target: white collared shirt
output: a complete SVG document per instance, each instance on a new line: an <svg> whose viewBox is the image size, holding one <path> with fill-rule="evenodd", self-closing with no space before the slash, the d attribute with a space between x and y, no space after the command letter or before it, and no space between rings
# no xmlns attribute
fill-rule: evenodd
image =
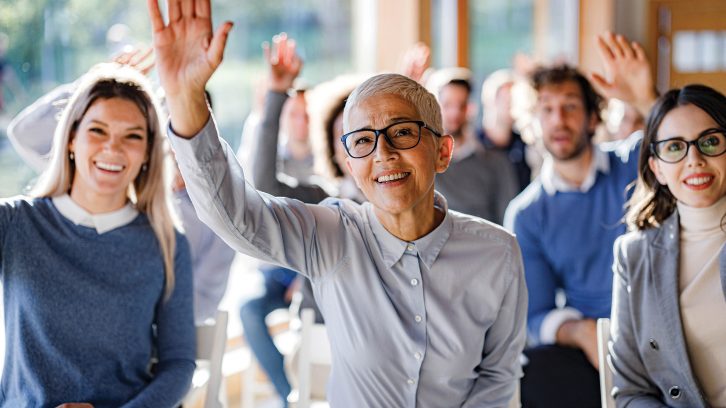
<svg viewBox="0 0 726 408"><path fill-rule="evenodd" d="M211 117L199 134L188 140L175 136L169 127L170 139L190 195L200 217L235 250L297 271L311 279L317 304L325 316L335 368L330 377L328 398L332 406L371 407L505 406L510 399L521 371L517 358L524 345L527 295L520 252L515 238L492 224L448 210L444 196L434 193L434 203L447 215L433 231L412 242L401 240L386 230L376 216L372 203L356 204L349 200L329 199L318 205L305 204L297 200L275 197L257 191L245 181L243 173L229 146L218 137L214 121Z"/></svg>
<svg viewBox="0 0 726 408"><path fill-rule="evenodd" d="M100 214L91 214L71 199L68 193L60 196L52 197L52 202L61 214L75 224L91 228L95 228L98 233L102 234L126 225L133 221L139 214L138 210L129 202L121 209L106 213Z"/></svg>
<svg viewBox="0 0 726 408"><path fill-rule="evenodd" d="M598 147L598 145L592 145L592 160L587 175L580 186L576 186L562 178L554 169L554 159L549 155L546 157L542 167L540 176L543 188L548 195L553 195L557 192L580 192L585 193L589 191L595 183L598 170L606 175L610 172L609 154Z"/></svg>

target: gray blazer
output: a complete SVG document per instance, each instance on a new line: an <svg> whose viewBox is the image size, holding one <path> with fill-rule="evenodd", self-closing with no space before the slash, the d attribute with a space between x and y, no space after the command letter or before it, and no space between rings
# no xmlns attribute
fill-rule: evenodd
<svg viewBox="0 0 726 408"><path fill-rule="evenodd" d="M679 309L679 218L676 210L660 227L641 231L632 232L620 237L615 244L615 251L612 319L608 361L614 371L613 392L618 407L707 407L708 404L694 375L687 352ZM726 246L720 253L720 273L722 289L726 298ZM724 317L714 316L716 324L725 324Z"/></svg>

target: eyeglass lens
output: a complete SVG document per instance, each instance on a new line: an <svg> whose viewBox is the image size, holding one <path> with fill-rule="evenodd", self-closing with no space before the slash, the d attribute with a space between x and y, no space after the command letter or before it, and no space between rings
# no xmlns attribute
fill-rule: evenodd
<svg viewBox="0 0 726 408"><path fill-rule="evenodd" d="M415 122L405 122L392 125L385 129L378 131L378 135L385 133L387 140L392 147L398 149L408 149L414 147L418 143L421 129L420 123ZM345 139L346 148L351 156L356 157L363 157L369 155L376 148L377 138L376 131L370 130L361 130L352 133Z"/></svg>
<svg viewBox="0 0 726 408"><path fill-rule="evenodd" d="M670 139L659 142L656 142L656 155L662 160L669 162L678 162L687 156L691 144L695 144L699 152L706 156L717 156L724 153L726 149L726 137L722 131L705 134L701 136L693 142L689 142L679 139Z"/></svg>

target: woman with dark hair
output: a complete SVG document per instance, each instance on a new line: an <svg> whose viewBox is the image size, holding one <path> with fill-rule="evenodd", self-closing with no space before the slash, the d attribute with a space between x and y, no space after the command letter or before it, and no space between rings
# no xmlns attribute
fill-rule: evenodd
<svg viewBox="0 0 726 408"><path fill-rule="evenodd" d="M635 192L628 204L627 222L632 231L616 240L614 270L615 276L609 361L614 369L614 395L618 406L678 406L691 407L726 406L726 382L723 375L726 370L726 324L722 321L726 313L726 226L726 97L713 89L700 85L690 85L680 89L671 90L659 99L649 116L640 154L639 173Z"/></svg>

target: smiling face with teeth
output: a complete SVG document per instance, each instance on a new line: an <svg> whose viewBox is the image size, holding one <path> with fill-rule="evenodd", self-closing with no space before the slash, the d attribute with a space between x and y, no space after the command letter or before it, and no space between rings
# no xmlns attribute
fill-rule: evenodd
<svg viewBox="0 0 726 408"><path fill-rule="evenodd" d="M679 201L689 206L703 208L711 206L726 194L726 153L716 157L709 157L701 154L694 146L690 146L687 156L681 161L674 163L668 163L651 156L649 160L649 165L659 183L667 186L673 196ZM720 127L712 117L703 110L691 104L686 104L675 108L665 115L657 131L656 141L677 137L681 137L688 141L695 140L703 130Z"/></svg>
<svg viewBox="0 0 726 408"><path fill-rule="evenodd" d="M116 98L98 99L89 106L72 135L72 139L69 144L69 151L74 154L75 170L70 195L78 204L93 213L112 211L123 207L127 203L129 186L139 174L142 166L147 160L148 131L146 119L136 104L128 99Z"/></svg>
<svg viewBox="0 0 726 408"><path fill-rule="evenodd" d="M413 148L405 150L398 150L391 147L381 134L376 149L372 154L362 158L346 157L347 166L356 183L366 197L375 207L377 216L388 230L400 238L410 240L411 236L402 236L394 232L418 224L416 228L427 233L434 222L434 182L435 174L448 168L453 142L450 136L437 137L427 129L421 128L421 139L418 145ZM350 110L348 126L349 130L367 128L380 129L397 122L409 120L423 120L416 108L400 96L393 94L376 94L361 101Z"/></svg>

